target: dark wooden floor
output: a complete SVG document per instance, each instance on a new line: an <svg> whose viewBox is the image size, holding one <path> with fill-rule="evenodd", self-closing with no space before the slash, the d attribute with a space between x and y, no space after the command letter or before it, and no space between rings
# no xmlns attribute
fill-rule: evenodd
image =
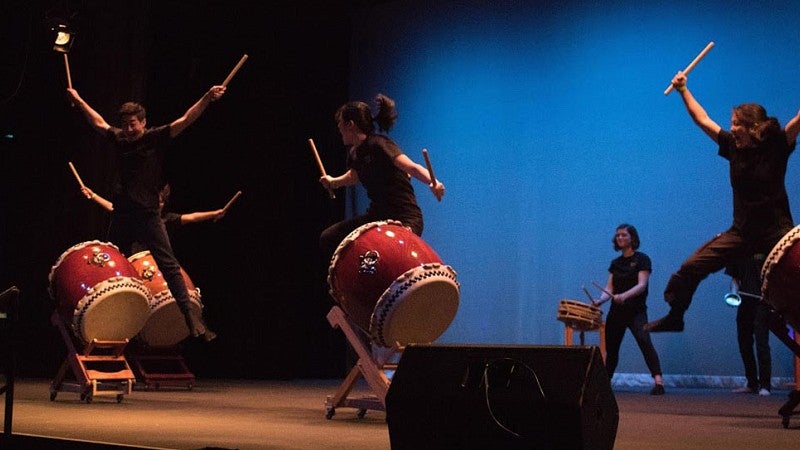
<svg viewBox="0 0 800 450"><path fill-rule="evenodd" d="M57 448L68 448L66 439L155 448L186 449L218 448L227 449L387 449L391 447L385 412L369 410L361 420L353 408L338 408L330 421L325 416L326 397L334 393L340 382L335 380L311 381L243 381L199 380L192 390L177 388L154 390L135 390L118 403L114 397L97 397L89 404L81 402L77 394L61 391L52 402L49 393L49 380L24 380L17 381L13 419L13 432L22 440L31 435L63 440ZM620 411L619 427L615 443L616 449L795 449L800 447L800 416L785 429L777 412L786 400L787 391L777 391L770 397L731 393L726 389L669 389L665 396L649 396L646 388L629 388L614 392ZM370 394L366 387L359 387L356 393ZM89 448L87 443L72 448ZM31 448L30 442L17 448Z"/></svg>

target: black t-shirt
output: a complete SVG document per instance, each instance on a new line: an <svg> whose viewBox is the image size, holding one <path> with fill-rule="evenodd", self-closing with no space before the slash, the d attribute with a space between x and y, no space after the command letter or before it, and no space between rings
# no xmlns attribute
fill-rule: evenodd
<svg viewBox="0 0 800 450"><path fill-rule="evenodd" d="M375 214L402 221L422 221L422 213L416 202L415 194L408 174L394 165L394 158L402 154L400 148L388 137L378 134L369 134L365 141L352 149L348 154L347 166L357 172L359 180L363 185L370 200L369 212Z"/></svg>
<svg viewBox="0 0 800 450"><path fill-rule="evenodd" d="M612 260L608 270L612 275L612 285L614 294L622 293L632 288L638 284L638 275L640 271L652 272L651 260L646 254L637 251L629 257L620 256ZM622 307L636 311L646 309L646 298L648 294L648 286L644 291L635 297L629 298L625 300L624 304L620 305L613 302L611 308L617 308Z"/></svg>
<svg viewBox="0 0 800 450"><path fill-rule="evenodd" d="M124 137L121 129L114 127L109 128L107 137L114 147L117 155L118 176L113 189L113 202L115 212L127 212L139 210L146 210L157 211L159 207L159 193L164 183L163 177L164 157L165 148L170 139L170 128L168 124L160 127L146 129L143 135L139 139L131 140Z"/></svg>
<svg viewBox="0 0 800 450"><path fill-rule="evenodd" d="M785 133L782 129L754 148L737 149L733 135L728 131L720 130L718 137L719 149L718 154L730 162L730 181L733 193L733 223L731 229L738 231L747 237L762 238L786 231L794 226L785 185L785 177L789 155L793 152L796 144L787 145Z"/></svg>

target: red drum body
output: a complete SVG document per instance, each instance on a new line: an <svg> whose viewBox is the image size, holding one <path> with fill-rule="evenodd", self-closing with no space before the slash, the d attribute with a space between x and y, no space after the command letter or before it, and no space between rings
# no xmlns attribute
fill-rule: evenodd
<svg viewBox="0 0 800 450"><path fill-rule="evenodd" d="M800 329L800 246L798 242L800 238L800 226L797 226L787 233L774 247L766 259L762 268L762 289L763 299L785 318L787 322L796 330Z"/></svg>
<svg viewBox="0 0 800 450"><path fill-rule="evenodd" d="M356 229L345 238L334 253L329 269L328 281L331 294L356 325L367 331L376 344L389 348L395 344L428 343L440 337L453 320L459 305L460 287L456 280L456 273L451 267L443 264L439 256L419 237L396 221L371 222Z"/></svg>
<svg viewBox="0 0 800 450"><path fill-rule="evenodd" d="M62 254L53 266L49 275L49 289L51 297L57 302L58 313L71 328L74 334L86 344L94 339L103 340L123 340L132 338L140 331L150 313L148 303L150 292L139 279L133 267L113 244L96 241L89 241L75 245Z"/></svg>
<svg viewBox="0 0 800 450"><path fill-rule="evenodd" d="M139 338L145 343L151 346L158 347L171 346L177 344L189 336L189 330L186 324L185 318L168 287L167 283L149 251L142 251L128 258L139 276L151 293L149 317L139 334ZM189 306L199 316L202 310L200 289L196 287L183 268L180 270L187 288L190 300Z"/></svg>

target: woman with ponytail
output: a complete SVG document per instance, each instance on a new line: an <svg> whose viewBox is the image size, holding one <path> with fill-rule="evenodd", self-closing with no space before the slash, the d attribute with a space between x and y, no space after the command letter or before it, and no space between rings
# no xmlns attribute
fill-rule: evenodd
<svg viewBox="0 0 800 450"><path fill-rule="evenodd" d="M327 175L321 177L319 181L327 189L336 189L361 183L365 189L370 202L365 214L348 219L333 225L324 230L320 238L320 244L325 256L332 256L340 242L352 231L366 223L385 220L397 220L420 236L423 230L423 218L410 180L411 176L426 184L435 196L440 200L444 193L444 185L437 180L433 183L427 169L411 160L386 134L398 119L394 101L381 93L375 97L378 112L374 115L366 103L357 101L344 104L335 112L335 119L344 144L348 148L347 163L348 170L338 178Z"/></svg>

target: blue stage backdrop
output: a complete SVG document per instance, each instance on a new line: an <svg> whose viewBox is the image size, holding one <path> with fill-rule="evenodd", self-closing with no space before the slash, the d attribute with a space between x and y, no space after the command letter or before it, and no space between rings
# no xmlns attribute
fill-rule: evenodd
<svg viewBox="0 0 800 450"><path fill-rule="evenodd" d="M587 302L582 285L597 294L590 281L606 284L608 263L616 256L610 240L617 224L634 223L642 238L641 249L652 258L653 266L648 302L650 319L659 318L669 310L661 295L669 276L694 249L731 224L732 204L727 162L716 154L718 147L691 122L677 94L663 95L676 71L685 67L712 40L716 45L689 76L690 87L714 120L728 130L732 106L746 102L759 102L783 124L800 109L797 18L800 4L786 1L750 3L725 2L571 1L547 2L442 0L437 2L391 2L354 16L351 98L369 100L379 91L396 99L400 118L390 134L407 154L422 164L421 149L428 148L436 174L448 187L443 201L438 203L422 183L413 182L425 216L424 238L458 274L462 287L462 302L455 321L439 341L451 343L562 344L563 324L557 320L557 304L562 298ZM718 272L702 283L686 316L686 332L652 335L666 374L744 375L736 342L735 309L724 304L723 296L729 289L729 278ZM618 373L647 373L647 369L631 335L625 335ZM800 217L800 154L791 159L786 181L796 222ZM792 354L772 335L774 377L792 377ZM360 208L367 203L360 193Z"/></svg>

